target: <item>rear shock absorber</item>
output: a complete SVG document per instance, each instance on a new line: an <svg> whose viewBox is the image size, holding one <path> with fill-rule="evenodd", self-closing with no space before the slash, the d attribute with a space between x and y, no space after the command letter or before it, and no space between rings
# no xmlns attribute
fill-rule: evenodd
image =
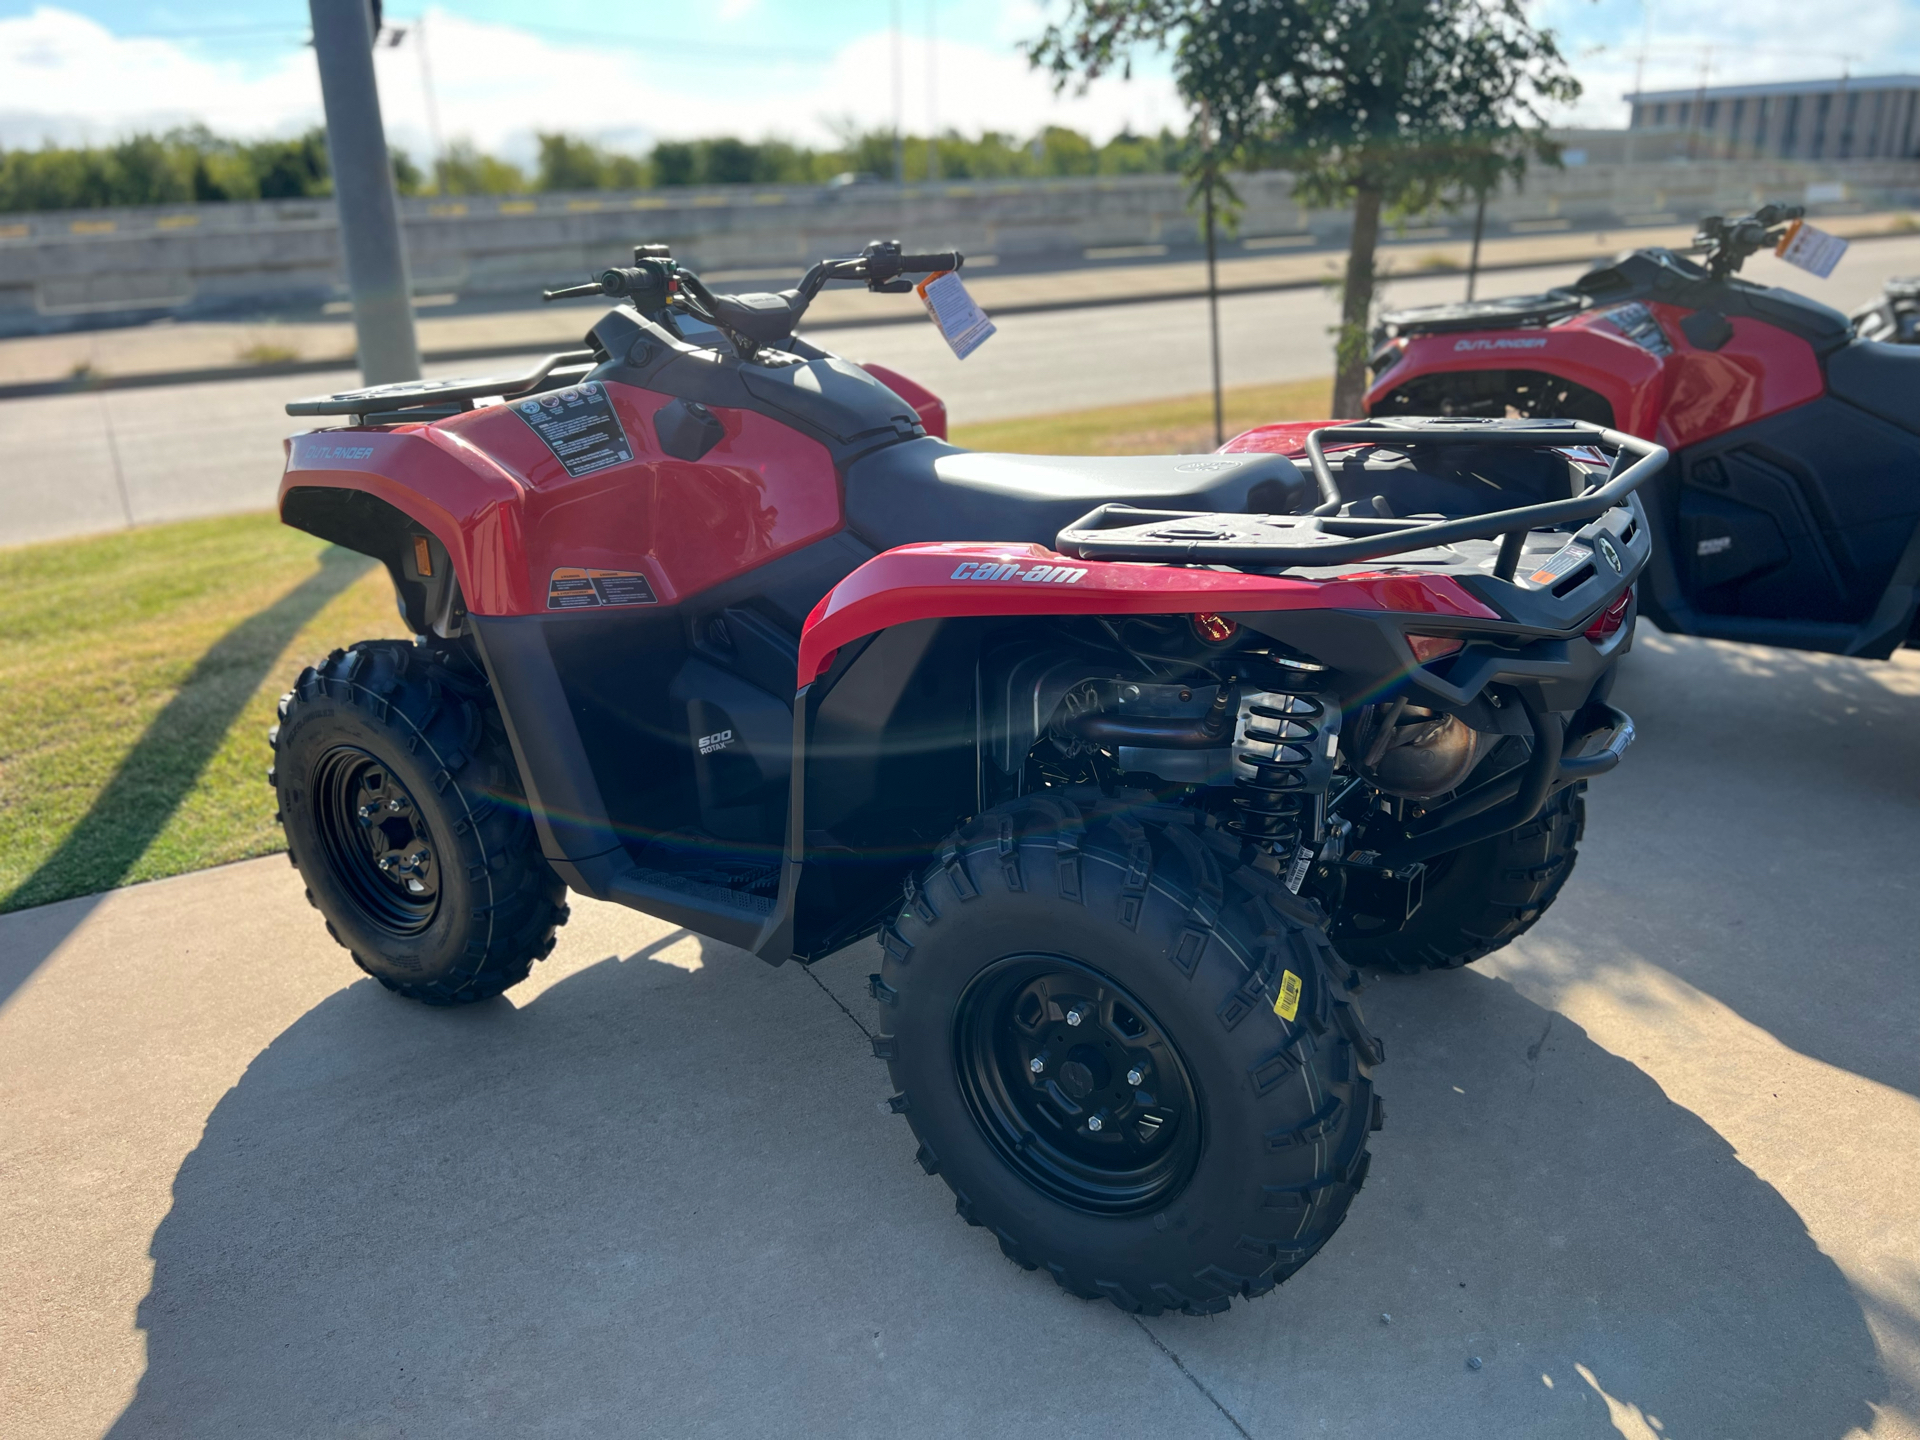
<svg viewBox="0 0 1920 1440"><path fill-rule="evenodd" d="M1291 861L1286 875L1289 888L1298 890L1324 826L1324 803L1336 762L1341 711L1337 696L1302 692L1243 691L1233 749L1235 790L1229 830L1265 848L1278 860Z"/></svg>

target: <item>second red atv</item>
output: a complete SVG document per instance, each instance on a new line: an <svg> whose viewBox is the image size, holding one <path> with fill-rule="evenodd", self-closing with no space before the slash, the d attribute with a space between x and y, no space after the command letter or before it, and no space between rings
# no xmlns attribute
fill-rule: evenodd
<svg viewBox="0 0 1920 1440"><path fill-rule="evenodd" d="M381 387L289 406L347 422L290 439L280 505L285 522L383 561L416 642L364 641L305 671L281 706L272 775L290 850L334 936L390 990L437 1005L498 996L552 948L567 889L641 910L778 963L811 960L878 934L874 1039L925 1167L1018 1263L1134 1312L1210 1312L1272 1288L1327 1242L1363 1181L1382 1112L1370 1074L1384 1055L1356 1005L1353 963L1457 965L1525 928L1554 897L1572 865L1585 780L1616 765L1633 728L1606 700L1651 542L1634 489L1663 463L1659 448L1589 424L1438 420L1340 425L1307 437L1304 467L1274 453L1085 459L966 453L945 442L939 402L902 379L845 362L793 334L809 300L830 279L890 290L962 260L876 243L778 295L719 296L655 247L576 292L624 299L591 328L589 349L516 377Z"/></svg>
<svg viewBox="0 0 1920 1440"><path fill-rule="evenodd" d="M1856 334L1845 315L1793 292L1743 281L1737 272L1749 257L1786 239L1800 207L1765 206L1749 216L1703 220L1692 256L1659 247L1633 251L1588 272L1570 287L1541 294L1393 311L1382 316L1367 403L1370 415L1554 416L1586 420L1657 440L1672 451L1672 463L1643 497L1657 544L1638 602L1646 617L1670 633L1884 659L1904 644L1920 643L1920 346L1898 343L1896 312Z"/></svg>

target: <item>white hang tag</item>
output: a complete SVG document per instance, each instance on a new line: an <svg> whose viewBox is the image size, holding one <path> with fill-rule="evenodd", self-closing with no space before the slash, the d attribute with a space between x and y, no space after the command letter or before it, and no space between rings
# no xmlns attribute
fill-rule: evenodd
<svg viewBox="0 0 1920 1440"><path fill-rule="evenodd" d="M1824 279L1830 275L1848 248L1848 241L1807 224L1802 220L1794 220L1774 253L1786 262Z"/></svg>
<svg viewBox="0 0 1920 1440"><path fill-rule="evenodd" d="M963 360L996 332L996 328L967 290L957 272L947 271L928 278L915 286L931 318L957 357Z"/></svg>

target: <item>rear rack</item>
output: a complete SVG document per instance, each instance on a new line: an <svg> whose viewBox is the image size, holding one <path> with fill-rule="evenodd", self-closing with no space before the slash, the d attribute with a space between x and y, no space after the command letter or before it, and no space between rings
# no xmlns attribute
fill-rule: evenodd
<svg viewBox="0 0 1920 1440"><path fill-rule="evenodd" d="M442 418L473 409L473 401L484 396L512 396L534 390L558 371L590 368L597 362L594 350L586 349L550 354L531 369L519 375L409 381L287 402L286 414L297 416L353 416L357 423L398 423Z"/></svg>
<svg viewBox="0 0 1920 1440"><path fill-rule="evenodd" d="M1493 329L1545 327L1579 312L1591 303L1590 298L1573 289L1559 288L1541 293L1407 308L1385 312L1379 317L1376 338Z"/></svg>
<svg viewBox="0 0 1920 1440"><path fill-rule="evenodd" d="M1142 510L1120 504L1101 505L1058 533L1054 549L1084 559L1178 562L1264 569L1345 565L1470 540L1501 539L1494 578L1512 580L1529 531L1599 517L1664 468L1669 453L1661 446L1589 422L1458 417L1370 419L1311 431L1304 446L1323 501L1310 515L1237 515L1212 512ZM1365 444L1507 446L1527 448L1593 447L1615 455L1606 480L1574 497L1450 520L1397 520L1332 514L1345 502L1323 451L1328 442Z"/></svg>

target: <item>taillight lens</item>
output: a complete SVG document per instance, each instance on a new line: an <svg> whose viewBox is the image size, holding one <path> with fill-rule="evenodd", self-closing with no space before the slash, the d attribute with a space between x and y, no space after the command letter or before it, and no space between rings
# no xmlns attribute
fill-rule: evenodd
<svg viewBox="0 0 1920 1440"><path fill-rule="evenodd" d="M1633 600L1633 590L1630 586L1617 599L1598 615L1584 633L1585 638L1596 644L1602 643L1622 628Z"/></svg>
<svg viewBox="0 0 1920 1440"><path fill-rule="evenodd" d="M1196 613L1190 617L1195 634L1204 642L1216 644L1223 643L1232 638L1238 628L1237 622L1216 613Z"/></svg>
<svg viewBox="0 0 1920 1440"><path fill-rule="evenodd" d="M1465 641L1459 637L1418 634L1408 634L1406 638L1417 661L1424 665L1457 652L1463 648Z"/></svg>

